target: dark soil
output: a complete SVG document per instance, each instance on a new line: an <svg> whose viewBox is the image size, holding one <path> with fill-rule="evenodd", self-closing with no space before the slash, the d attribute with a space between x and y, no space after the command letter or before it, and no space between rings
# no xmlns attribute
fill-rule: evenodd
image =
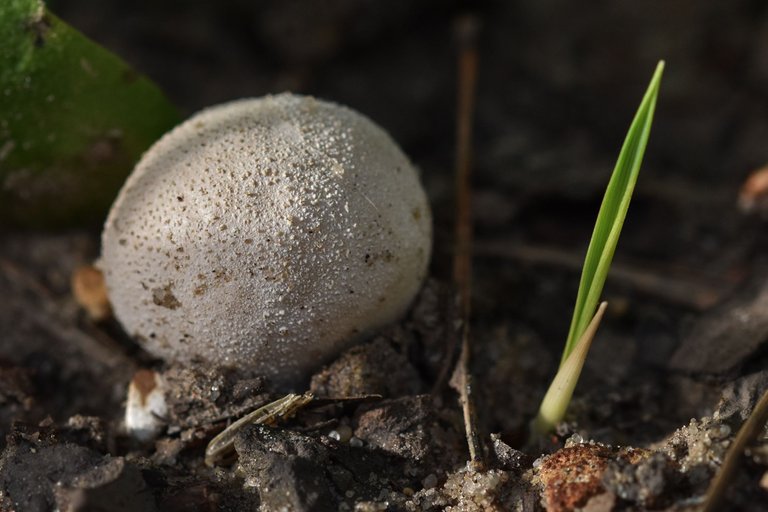
<svg viewBox="0 0 768 512"><path fill-rule="evenodd" d="M567 1L480 2L471 6L481 23L473 188L475 229L472 338L479 426L489 470L469 471L461 410L448 384L436 386L456 335L455 299L451 285L456 67L455 22L469 5L452 1L329 1L116 2L50 1L52 10L156 79L187 112L225 100L291 89L347 104L385 126L419 167L433 206L435 239L431 277L406 319L329 363L295 391L333 398L366 396L366 400L312 404L277 426L250 425L235 437L236 464L208 467L203 462L206 443L232 421L280 396L264 378L230 370L168 367L146 355L111 319L96 324L74 301L69 283L74 270L99 256L98 225L64 233L0 233L0 427L0 510L295 510L591 510L696 510L734 437L768 384L768 264L765 216L738 210L738 191L750 172L768 162L768 6L758 1L592 2L589 7ZM634 199L604 295L610 304L565 422L554 436L536 445L527 444L528 425L558 364L575 298L581 264L599 202L626 129L659 58L667 61L654 128ZM146 445L127 437L121 425L128 382L141 367L158 371L167 383L169 407L161 437ZM765 510L768 499L768 441L764 432L736 470L723 510Z"/></svg>

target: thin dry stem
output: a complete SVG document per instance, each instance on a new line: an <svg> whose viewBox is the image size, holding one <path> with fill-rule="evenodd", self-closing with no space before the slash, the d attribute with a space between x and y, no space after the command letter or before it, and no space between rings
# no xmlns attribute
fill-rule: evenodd
<svg viewBox="0 0 768 512"><path fill-rule="evenodd" d="M734 283L710 276L691 273L686 274L684 269L672 268L660 269L652 269L621 262L614 262L609 272L612 282L623 284L641 292L660 299L666 302L698 311L707 310L716 304L733 289ZM481 257L508 258L525 263L554 266L577 272L581 270L583 262L579 254L561 248L513 243L508 240L478 240L474 244L474 254Z"/></svg>
<svg viewBox="0 0 768 512"><path fill-rule="evenodd" d="M473 383L470 368L471 351L470 331L472 271L471 169L472 147L471 140L477 70L476 36L478 28L476 19L470 16L458 19L457 32L459 41L458 74L457 148L456 161L456 196L457 206L455 253L453 265L453 279L458 291L459 308L461 321L461 352L454 375L458 386L470 456L470 465L476 470L482 470L485 466L482 445L478 433L473 391Z"/></svg>
<svg viewBox="0 0 768 512"><path fill-rule="evenodd" d="M768 390L766 390L758 402L747 420L740 429L726 455L719 471L713 479L706 494L702 512L715 512L723 509L722 503L733 476L746 447L754 441L762 430L768 418Z"/></svg>

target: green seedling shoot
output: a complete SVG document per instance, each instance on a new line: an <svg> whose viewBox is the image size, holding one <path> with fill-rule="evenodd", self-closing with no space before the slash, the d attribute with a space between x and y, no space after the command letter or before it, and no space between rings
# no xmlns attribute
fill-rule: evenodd
<svg viewBox="0 0 768 512"><path fill-rule="evenodd" d="M552 430L563 418L582 368L590 345L604 312L605 304L595 313L624 222L648 141L664 66L664 62L660 61L629 129L607 188L600 208L584 263L570 329L558 372L548 390L532 425L532 431L536 434L543 434Z"/></svg>

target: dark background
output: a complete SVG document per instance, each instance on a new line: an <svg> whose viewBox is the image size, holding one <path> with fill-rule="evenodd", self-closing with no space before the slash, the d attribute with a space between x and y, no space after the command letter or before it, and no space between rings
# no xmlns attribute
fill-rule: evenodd
<svg viewBox="0 0 768 512"><path fill-rule="evenodd" d="M387 128L421 169L435 201L449 193L434 183L453 166L456 72L453 30L458 14L473 12L481 23L479 92L475 138L478 194L506 194L515 202L542 189L559 189L566 195L586 197L600 190L610 171L631 118L658 59L667 61L655 125L639 188L661 190L672 204L695 196L735 194L748 171L765 162L768 127L768 5L761 1L595 1L585 5L561 0L493 2L331 0L219 1L153 1L113 2L78 0L53 0L50 7L70 23L123 57L159 83L187 113L222 101L289 90L333 100L356 108ZM651 210L666 219L663 231L646 241L646 252L686 234L676 227L676 214L657 204ZM506 233L522 226L513 222L504 226ZM571 212L567 204L546 206ZM585 241L581 230L572 239Z"/></svg>

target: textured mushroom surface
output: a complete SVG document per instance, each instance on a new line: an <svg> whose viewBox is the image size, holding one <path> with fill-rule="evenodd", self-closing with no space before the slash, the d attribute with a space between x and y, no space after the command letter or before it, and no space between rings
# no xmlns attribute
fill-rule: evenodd
<svg viewBox="0 0 768 512"><path fill-rule="evenodd" d="M265 98L241 100L203 110L165 136L146 153L122 189L108 217L102 237L102 255L99 265L104 271L110 300L118 320L148 351L171 362L203 362L251 369L285 383L304 376L363 334L394 320L409 306L425 276L431 248L431 215L426 198L413 166L387 134L367 118L347 108L307 97L284 94Z"/></svg>

